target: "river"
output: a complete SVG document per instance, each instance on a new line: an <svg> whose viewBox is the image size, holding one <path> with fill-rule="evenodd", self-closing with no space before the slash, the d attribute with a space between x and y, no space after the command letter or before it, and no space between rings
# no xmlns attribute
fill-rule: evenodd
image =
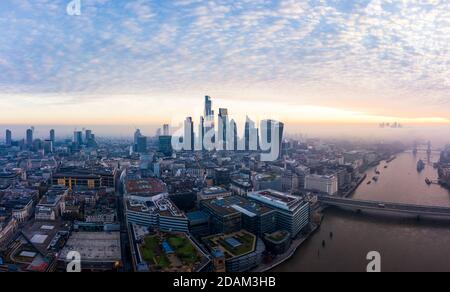
<svg viewBox="0 0 450 292"><path fill-rule="evenodd" d="M371 251L378 251L381 255L381 269L386 272L413 271L450 271L450 221L423 219L418 222L416 218L389 216L365 213L359 214L349 211L334 209L328 209L321 227L304 245L300 247L292 258L273 270L277 272L308 272L321 271L330 272L337 271L347 272L351 271L360 272L365 271L368 263L365 256ZM450 206L450 192L436 184L428 186L425 182L426 177L432 180L437 180L437 173L432 164L438 160L440 153L433 153L428 161L427 153L420 152L415 156L410 152L405 152L398 155L396 159L390 163L383 162L376 168L381 172L379 181L368 184L364 182L352 196L356 199L361 199L391 202L442 206ZM423 159L427 164L423 172L418 173L416 169L418 159ZM367 170L368 180L375 176L375 168ZM321 245L325 241L325 248Z"/></svg>

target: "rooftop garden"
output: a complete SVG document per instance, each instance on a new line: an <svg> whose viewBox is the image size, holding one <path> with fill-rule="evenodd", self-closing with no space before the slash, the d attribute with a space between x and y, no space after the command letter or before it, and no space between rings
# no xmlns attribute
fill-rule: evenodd
<svg viewBox="0 0 450 292"><path fill-rule="evenodd" d="M155 270L162 270L174 268L171 262L179 262L186 267L192 266L200 260L201 260L201 256L194 245L192 244L190 240L183 235L169 234L160 234L156 235L148 236L144 239L144 243L141 245L140 250L143 260L152 266ZM173 252L169 253L164 249L163 244L168 244Z"/></svg>

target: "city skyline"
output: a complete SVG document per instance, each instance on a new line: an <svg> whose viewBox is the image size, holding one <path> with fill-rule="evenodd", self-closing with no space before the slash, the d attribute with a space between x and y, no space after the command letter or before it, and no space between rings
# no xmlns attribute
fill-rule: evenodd
<svg viewBox="0 0 450 292"><path fill-rule="evenodd" d="M24 0L5 3L0 7L0 20L5 40L0 46L0 68L4 73L0 78L0 107L5 110L0 118L0 124L53 124L74 125L82 123L95 125L162 124L170 116L192 112L199 96L210 94L226 107L233 108L237 116L244 114L250 106L258 116L274 111L281 115L277 118L291 124L355 124L399 121L404 124L449 124L447 92L450 86L448 63L450 4L442 1L412 1L395 3L381 0L365 1L234 1L230 3L221 0L209 1L192 0L166 1L147 1L137 0L121 3L105 0L81 0L81 16L66 15L67 1L37 2ZM156 105L160 110L152 113Z"/></svg>

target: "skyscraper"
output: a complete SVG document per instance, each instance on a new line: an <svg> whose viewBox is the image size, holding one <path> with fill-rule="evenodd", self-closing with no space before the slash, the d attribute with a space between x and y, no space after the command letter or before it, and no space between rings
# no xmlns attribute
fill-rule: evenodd
<svg viewBox="0 0 450 292"><path fill-rule="evenodd" d="M92 138L92 130L86 130L85 133L85 143L88 145Z"/></svg>
<svg viewBox="0 0 450 292"><path fill-rule="evenodd" d="M133 150L136 151L137 151L138 138L142 136L141 131L140 133L140 129L136 129L135 134L134 132L134 137Z"/></svg>
<svg viewBox="0 0 450 292"><path fill-rule="evenodd" d="M222 146L221 150L227 150L227 138L228 118L228 110L224 108L220 108L218 117L219 119L219 123L218 128L219 138L222 142Z"/></svg>
<svg viewBox="0 0 450 292"><path fill-rule="evenodd" d="M139 153L146 153L147 151L147 137L142 135L137 138L136 152L137 151Z"/></svg>
<svg viewBox="0 0 450 292"><path fill-rule="evenodd" d="M173 152L172 145L172 136L168 135L166 136L164 135L159 137L159 152L163 153L166 156L171 156Z"/></svg>
<svg viewBox="0 0 450 292"><path fill-rule="evenodd" d="M12 132L8 129L7 128L5 138L5 142L6 146L10 147L12 144Z"/></svg>
<svg viewBox="0 0 450 292"><path fill-rule="evenodd" d="M246 118L245 127L245 132L244 136L245 144L245 150L248 151L253 150L257 150L258 148L258 140L257 142L258 137L257 128L256 130L255 123L248 117Z"/></svg>
<svg viewBox="0 0 450 292"><path fill-rule="evenodd" d="M33 143L33 129L27 129L26 134L26 143L27 147L31 147Z"/></svg>
<svg viewBox="0 0 450 292"><path fill-rule="evenodd" d="M45 140L43 144L44 153L47 154L48 154L53 152L53 141L50 139L46 140Z"/></svg>
<svg viewBox="0 0 450 292"><path fill-rule="evenodd" d="M213 115L212 108L212 104L211 97L209 96L205 96L205 102L204 117L207 118Z"/></svg>
<svg viewBox="0 0 450 292"><path fill-rule="evenodd" d="M76 146L76 147L80 147L83 143L83 135L82 131L75 131L74 134L74 141L73 141Z"/></svg>
<svg viewBox="0 0 450 292"><path fill-rule="evenodd" d="M168 124L164 124L163 127L163 135L165 136L169 136L170 134L170 128Z"/></svg>
<svg viewBox="0 0 450 292"><path fill-rule="evenodd" d="M276 121L272 120L265 120L261 121L261 126L260 131L261 129L261 135L264 135L263 131L267 132L266 133L267 141L268 143L272 143L272 139L277 139L279 144L279 152L278 157L280 157L281 153L281 149L283 140L284 124L281 122ZM275 133L273 133L274 128L275 129L278 128L278 137L275 137Z"/></svg>
<svg viewBox="0 0 450 292"><path fill-rule="evenodd" d="M194 126L193 122L192 117L187 117L184 124L184 138L183 143L184 141L184 150L189 151L194 151L195 140L194 131Z"/></svg>
<svg viewBox="0 0 450 292"><path fill-rule="evenodd" d="M53 144L55 143L55 131L56 130L52 129L50 131L50 137L49 137Z"/></svg>

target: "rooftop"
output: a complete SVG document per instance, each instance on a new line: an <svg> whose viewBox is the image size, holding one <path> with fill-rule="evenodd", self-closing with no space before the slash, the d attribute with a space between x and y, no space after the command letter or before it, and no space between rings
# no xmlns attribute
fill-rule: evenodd
<svg viewBox="0 0 450 292"><path fill-rule="evenodd" d="M257 238L255 235L244 230L226 235L222 234L210 236L202 239L203 241L211 251L217 252L220 251L225 255L226 259L230 259L235 257L239 257L245 255L254 251L256 246Z"/></svg>
<svg viewBox="0 0 450 292"><path fill-rule="evenodd" d="M81 257L84 261L95 262L117 262L121 261L121 253L120 232L114 232L108 233L106 232L73 232L64 248L61 252L59 258L65 260L69 251L76 251L80 253Z"/></svg>
<svg viewBox="0 0 450 292"><path fill-rule="evenodd" d="M142 179L126 180L125 187L126 191L129 195L133 195L150 196L157 195L166 192L166 186L161 180L153 178L145 178L147 179Z"/></svg>
<svg viewBox="0 0 450 292"><path fill-rule="evenodd" d="M219 214L224 216L235 213L241 213L250 217L260 216L273 211L274 210L264 205L254 201L251 201L243 197L239 196L231 196L229 197L207 200L202 203L208 207L208 208L212 209Z"/></svg>
<svg viewBox="0 0 450 292"><path fill-rule="evenodd" d="M248 197L252 199L256 200L262 203L268 204L272 206L287 210L292 210L296 206L302 202L302 199L298 197L284 193L272 190L262 190L260 191L248 193Z"/></svg>

